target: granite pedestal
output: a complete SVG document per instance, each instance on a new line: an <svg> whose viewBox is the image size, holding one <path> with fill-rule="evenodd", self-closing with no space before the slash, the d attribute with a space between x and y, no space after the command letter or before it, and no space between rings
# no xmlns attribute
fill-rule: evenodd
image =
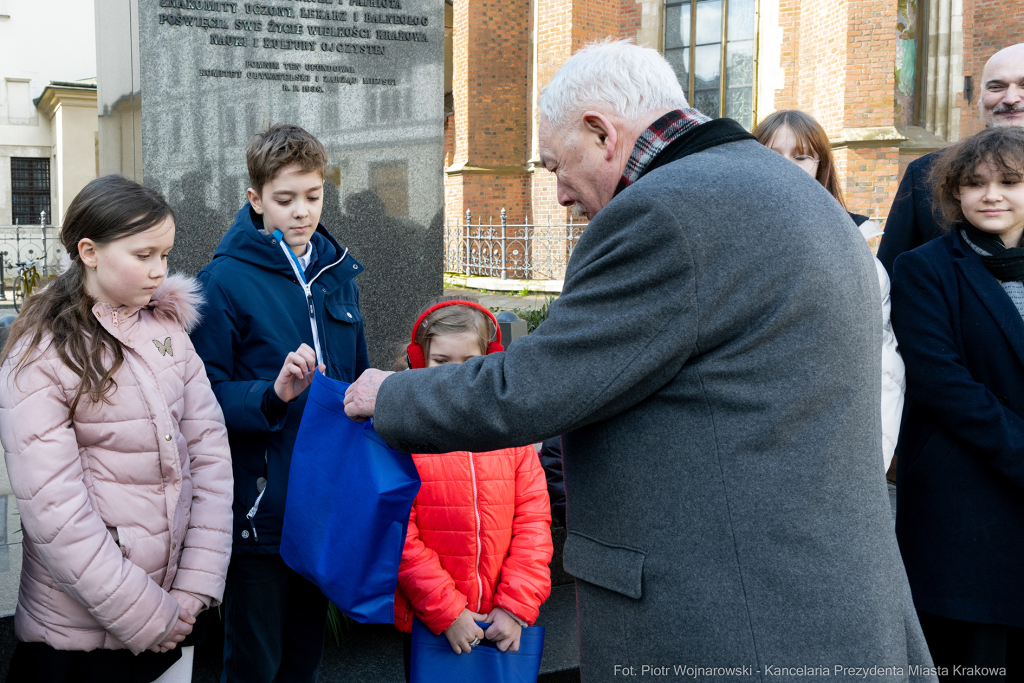
<svg viewBox="0 0 1024 683"><path fill-rule="evenodd" d="M193 274L204 266L244 201L249 184L244 150L250 136L276 122L303 126L326 144L329 159L322 221L367 269L358 279L372 365L386 368L423 304L442 293L444 5L437 0L266 0L267 4L205 0L96 0L100 174L121 173L163 193L177 214L176 246L171 259L172 268Z"/></svg>

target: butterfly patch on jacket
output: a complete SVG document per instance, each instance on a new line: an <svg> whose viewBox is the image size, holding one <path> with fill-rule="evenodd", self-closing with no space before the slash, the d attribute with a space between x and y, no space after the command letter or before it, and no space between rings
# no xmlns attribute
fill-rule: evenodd
<svg viewBox="0 0 1024 683"><path fill-rule="evenodd" d="M160 352L163 357L169 355L173 357L173 352L171 342L171 337L167 337L163 343L158 340L152 340L156 347Z"/></svg>

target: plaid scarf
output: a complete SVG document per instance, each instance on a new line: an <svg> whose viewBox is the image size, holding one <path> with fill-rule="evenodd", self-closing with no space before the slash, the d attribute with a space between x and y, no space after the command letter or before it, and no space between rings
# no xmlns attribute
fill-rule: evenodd
<svg viewBox="0 0 1024 683"><path fill-rule="evenodd" d="M639 136L616 190L617 194L638 180L644 173L651 162L669 145L678 138L699 126L712 120L695 109L672 110L657 120Z"/></svg>

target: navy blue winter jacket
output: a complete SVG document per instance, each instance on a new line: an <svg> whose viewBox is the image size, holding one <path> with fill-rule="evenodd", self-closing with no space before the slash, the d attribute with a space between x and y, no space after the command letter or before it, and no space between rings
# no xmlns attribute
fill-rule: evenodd
<svg viewBox="0 0 1024 683"><path fill-rule="evenodd" d="M898 257L892 282L892 323L906 367L906 406L897 449L898 498L896 532L917 610L955 620L1024 628L1024 459L1024 321L1007 293L957 230Z"/></svg>
<svg viewBox="0 0 1024 683"><path fill-rule="evenodd" d="M280 244L273 236L260 233L262 219L245 204L217 248L212 261L198 275L206 300L201 324L191 335L224 413L230 441L234 475L234 553L277 553L279 549L291 456L308 391L289 404L280 400L272 388L288 353L305 343L315 349L307 296ZM317 328L327 377L352 383L369 364L355 278L363 269L320 224L310 241L316 253L305 272Z"/></svg>

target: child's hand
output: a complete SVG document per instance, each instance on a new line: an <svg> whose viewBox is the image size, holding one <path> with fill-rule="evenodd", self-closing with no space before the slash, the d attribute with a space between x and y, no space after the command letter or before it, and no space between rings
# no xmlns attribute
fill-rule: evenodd
<svg viewBox="0 0 1024 683"><path fill-rule="evenodd" d="M168 592L181 606L183 610L187 610L188 614L194 617L198 616L201 611L205 609L204 603L198 598L190 593L175 589Z"/></svg>
<svg viewBox="0 0 1024 683"><path fill-rule="evenodd" d="M456 654L469 653L472 649L474 641L484 638L484 631L474 622L487 620L485 616L464 609L459 616L444 632L451 647Z"/></svg>
<svg viewBox="0 0 1024 683"><path fill-rule="evenodd" d="M517 652L519 648L522 628L518 621L511 616L503 609L499 607L494 607L485 620L491 623L485 634L486 638L496 644L499 650Z"/></svg>
<svg viewBox="0 0 1024 683"><path fill-rule="evenodd" d="M274 384L274 391L280 399L286 402L292 401L311 384L314 371L317 369L315 351L303 342L295 352L289 353ZM325 372L326 365L319 365L320 372Z"/></svg>
<svg viewBox="0 0 1024 683"><path fill-rule="evenodd" d="M171 631L163 642L157 644L151 647L150 650L160 653L166 652L175 648L192 630L195 619L188 610L182 607Z"/></svg>

